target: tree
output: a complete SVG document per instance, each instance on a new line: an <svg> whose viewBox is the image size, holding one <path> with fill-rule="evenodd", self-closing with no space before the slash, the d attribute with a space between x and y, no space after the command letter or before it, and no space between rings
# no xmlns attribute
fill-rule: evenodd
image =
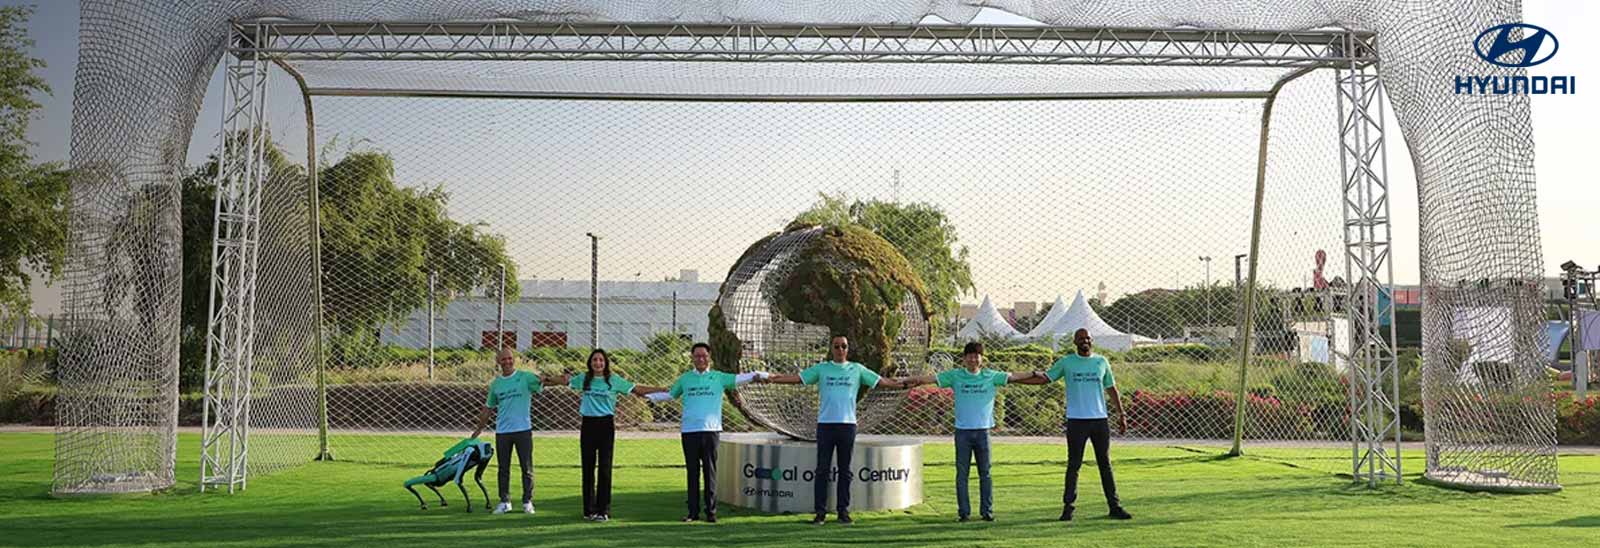
<svg viewBox="0 0 1600 548"><path fill-rule="evenodd" d="M322 169L319 179L322 227L322 276L326 321L346 335L369 331L380 324L399 320L426 305L429 272L436 273L436 304L444 305L451 294L465 294L475 289L497 287L502 264L506 269L506 299L514 300L519 293L516 264L507 257L503 236L484 232L482 224L462 224L449 219L446 212L448 194L438 187L423 189L401 187L394 181L394 159L382 152L351 152L332 166Z"/></svg>
<svg viewBox="0 0 1600 548"><path fill-rule="evenodd" d="M931 309L927 311L932 319L951 317L959 310L959 296L973 289L968 249L960 244L955 228L942 209L930 204L854 200L842 193L833 195L822 193L817 203L794 219L795 223L835 226L854 225L865 228L888 241L907 259L926 287ZM930 326L936 333L945 323L941 321L932 321Z"/></svg>
<svg viewBox="0 0 1600 548"><path fill-rule="evenodd" d="M31 119L40 106L33 98L34 93L50 94L49 86L34 71L45 66L44 61L28 56L26 50L34 44L27 36L26 24L33 11L29 7L2 7L0 11L0 321L23 316L30 310L32 273L42 274L52 281L60 278L64 267L67 239L68 174L56 164L34 164L25 135Z"/></svg>
<svg viewBox="0 0 1600 548"><path fill-rule="evenodd" d="M370 345L378 325L399 321L427 303L429 269L436 270L436 305L444 306L451 296L498 285L500 264L507 265L507 299L517 297L516 266L505 253L504 237L483 231L483 225L459 223L448 218L445 207L449 196L439 188L419 189L400 187L394 179L393 159L381 152L351 152L332 165L320 166L321 252L324 319L335 344ZM211 265L218 161L214 156L181 180L181 213L183 225L183 278L180 387L193 390L203 378L205 341L210 314ZM282 150L269 142L265 154L270 194L286 196L290 200L263 201L263 207L282 207L289 201L309 207L293 190L305 187L305 169L289 160ZM304 230L290 220L282 226L263 227L261 249L263 260L278 251L311 243ZM306 208L279 214L277 219L306 214ZM283 274L261 264L261 273Z"/></svg>

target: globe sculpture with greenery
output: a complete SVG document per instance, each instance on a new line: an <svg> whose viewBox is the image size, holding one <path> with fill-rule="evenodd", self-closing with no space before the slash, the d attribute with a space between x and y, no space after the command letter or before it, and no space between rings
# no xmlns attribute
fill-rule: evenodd
<svg viewBox="0 0 1600 548"><path fill-rule="evenodd" d="M929 338L927 290L904 256L883 238L857 225L821 226L795 223L750 245L730 271L709 314L709 336L716 368L736 372L759 370L792 374L826 358L830 334L844 334L851 340L851 359L887 377L925 373ZM813 387L754 384L742 388L734 403L752 421L794 438L814 440L817 402ZM858 410L858 428L867 433L891 433L875 427L897 411L904 400L902 391L881 389L864 391Z"/></svg>

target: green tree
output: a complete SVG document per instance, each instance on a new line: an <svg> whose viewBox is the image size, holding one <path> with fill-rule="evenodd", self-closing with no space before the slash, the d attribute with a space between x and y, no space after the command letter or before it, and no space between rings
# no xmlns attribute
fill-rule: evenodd
<svg viewBox="0 0 1600 548"><path fill-rule="evenodd" d="M429 272L436 272L436 304L444 305L451 294L463 294L479 288L492 288L498 285L501 264L506 267L506 300L515 300L520 291L516 281L517 265L506 255L504 237L483 231L485 224L461 224L447 217L448 194L438 187L422 189L398 186L394 178L394 159L384 152L351 152L336 163L321 170L319 181L322 227L322 277L326 320L343 334L352 335L368 331L383 323L400 320L426 304Z"/></svg>
<svg viewBox="0 0 1600 548"><path fill-rule="evenodd" d="M0 321L22 316L31 309L30 287L33 273L42 274L52 281L60 278L64 265L67 237L68 176L58 164L34 164L25 135L31 119L40 106L34 99L35 93L50 94L49 86L34 71L45 66L44 62L26 53L33 43L27 34L27 22L32 13L31 7L0 7Z"/></svg>
<svg viewBox="0 0 1600 548"><path fill-rule="evenodd" d="M504 237L485 232L483 225L459 223L448 218L445 207L449 196L439 188L417 189L398 186L394 179L393 160L381 152L348 153L336 163L320 167L321 249L324 319L338 351L351 345L370 348L374 342L372 335L379 325L400 320L426 304L429 269L437 270L435 305L444 306L452 296L497 285L501 263L507 266L507 299L517 298L516 265L506 256ZM214 220L218 160L214 157L181 180L181 213L183 225L183 277L180 385L183 390L196 389L203 378L205 341L209 318ZM293 163L281 149L269 143L266 158L269 185L285 190L305 186L305 169ZM262 230L262 257L296 246L309 246L309 238L290 221L283 230ZM277 216L305 215L305 208ZM282 206L284 202L264 203L263 207ZM299 199L293 191L279 192Z"/></svg>
<svg viewBox="0 0 1600 548"><path fill-rule="evenodd" d="M947 323L938 319L952 317L959 309L958 298L973 289L968 249L960 244L956 230L943 210L928 203L903 203L853 199L843 193L832 195L824 193L819 195L819 201L794 219L795 223L835 226L854 225L862 227L885 239L903 255L925 284L930 305L929 316L935 319L930 327L937 331Z"/></svg>

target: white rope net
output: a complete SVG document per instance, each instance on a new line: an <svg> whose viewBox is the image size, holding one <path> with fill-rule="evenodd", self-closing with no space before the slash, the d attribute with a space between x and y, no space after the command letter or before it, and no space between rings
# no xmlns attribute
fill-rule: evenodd
<svg viewBox="0 0 1600 548"><path fill-rule="evenodd" d="M930 309L928 352L905 371L930 371L952 363L960 304L1032 302L1037 311L1014 319L1026 330L1059 295L1069 305L1081 289L1089 308L1127 338L1100 336L1128 403L1131 439L1221 441L1231 436L1238 368L1239 295L1228 263L1248 250L1261 99L919 102L935 96L1022 96L1039 93L1263 91L1288 73L1287 69L808 63L307 61L292 64L315 87L342 91L314 99L322 269L314 269L303 114L272 115L267 122L288 163L263 192L250 424L252 473L304 462L317 453L317 353L326 364L328 447L338 459L400 461L415 437L465 432L493 370L486 344L515 343L527 368L576 371L589 348L590 232L599 240L599 339L631 381L664 386L687 367L685 340L706 340L710 311L744 250L831 196L862 212L924 209L942 214L969 279ZM930 13L965 22L976 6L898 2L768 6L716 2L668 13L658 3L508 2L202 2L180 7L86 1L72 159L78 172L68 306L76 322L63 362L56 490L155 489L173 482L179 280L175 150L185 149L205 83L232 18L272 15L311 20L453 20L509 17L527 20L913 22ZM1553 430L1546 398L1520 399L1538 385L1536 294L1527 283L1540 275L1531 162L1511 152L1530 148L1525 99L1450 96L1446 74L1487 70L1456 42L1519 11L1513 1L1425 4L1227 2L1155 7L1136 2L1055 2L1006 8L1054 25L1314 28L1339 23L1379 33L1386 85L1419 172L1425 300L1424 346L1430 468L1554 484ZM1327 279L1343 274L1337 124L1332 73L1324 69L1289 83L1278 100L1269 141L1256 331L1246 402L1248 440L1333 445L1349 438L1348 391L1337 355L1344 303L1335 291L1310 291L1316 251L1328 252ZM943 435L951 428L949 394L925 388L883 395L895 406L865 427L871 433ZM1005 388L998 434L1058 436L1061 388ZM436 209L455 233L407 234L403 220L416 209L382 210L389 217L345 219L329 204L354 204L392 188ZM789 428L804 419L803 396L763 387L740 400L759 425L729 418L728 428ZM366 96L427 91L513 93L664 94L684 101L608 101ZM864 220L930 277L924 226L884 213ZM990 366L1016 371L1045 369L1065 348L990 340ZM558 387L535 397L535 429L576 428L577 397ZM630 430L675 431L676 406L626 399L618 423ZM1446 350L1461 338L1478 348L1510 348L1493 374L1452 375L1473 359ZM1468 333L1456 316L1484 308L1517 312L1491 316L1495 328ZM425 241L423 251L387 257L365 243ZM753 356L718 368L791 370L804 360L771 364ZM498 319L500 264L506 265L505 319ZM896 98L885 102L806 102L844 96ZM694 102L710 97L761 97L766 102ZM130 37L157 44L131 54Z"/></svg>

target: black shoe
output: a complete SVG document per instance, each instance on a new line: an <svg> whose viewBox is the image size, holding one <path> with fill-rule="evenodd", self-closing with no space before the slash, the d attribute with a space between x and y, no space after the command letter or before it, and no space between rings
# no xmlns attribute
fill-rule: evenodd
<svg viewBox="0 0 1600 548"><path fill-rule="evenodd" d="M996 521L992 514L981 514L980 518L984 521L991 522Z"/></svg>
<svg viewBox="0 0 1600 548"><path fill-rule="evenodd" d="M811 522L812 525L823 525L826 521L826 514L820 513L815 514L814 518Z"/></svg>
<svg viewBox="0 0 1600 548"><path fill-rule="evenodd" d="M848 512L839 512L838 515L837 520L840 524L845 525L853 525L853 520Z"/></svg>
<svg viewBox="0 0 1600 548"><path fill-rule="evenodd" d="M716 514L707 514L705 521L708 523L717 523L717 518Z"/></svg>
<svg viewBox="0 0 1600 548"><path fill-rule="evenodd" d="M688 515L683 517L681 521L686 523L698 521L699 517L692 515Z"/></svg>
<svg viewBox="0 0 1600 548"><path fill-rule="evenodd" d="M965 515L962 515L958 517L958 522L963 522L961 523L967 522L969 521L969 517Z"/></svg>
<svg viewBox="0 0 1600 548"><path fill-rule="evenodd" d="M1065 508L1058 519L1060 521L1067 522L1072 521L1073 517L1073 509L1069 508Z"/></svg>
<svg viewBox="0 0 1600 548"><path fill-rule="evenodd" d="M1109 519L1126 520L1132 519L1133 516L1120 507L1115 507L1110 510L1108 515Z"/></svg>

